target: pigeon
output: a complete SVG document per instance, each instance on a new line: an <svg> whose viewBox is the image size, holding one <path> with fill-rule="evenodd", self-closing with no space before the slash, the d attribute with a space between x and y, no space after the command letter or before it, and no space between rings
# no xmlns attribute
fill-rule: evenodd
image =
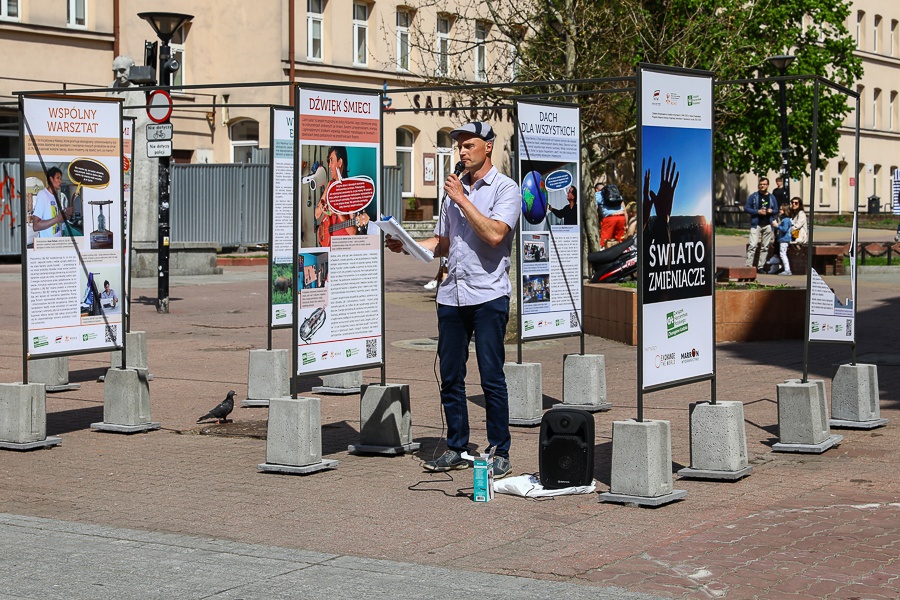
<svg viewBox="0 0 900 600"><path fill-rule="evenodd" d="M203 416L198 419L197 423L209 419L216 419L219 424L227 421L226 417L233 411L234 405L234 399L235 391L231 390L223 401Z"/></svg>

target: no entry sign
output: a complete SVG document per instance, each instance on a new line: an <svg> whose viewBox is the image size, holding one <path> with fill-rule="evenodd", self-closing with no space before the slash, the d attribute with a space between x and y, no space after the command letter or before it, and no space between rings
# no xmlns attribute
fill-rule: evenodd
<svg viewBox="0 0 900 600"><path fill-rule="evenodd" d="M148 104L147 113L149 118L156 123L166 123L171 116L173 104L171 97L168 92L161 90L154 90L148 94Z"/></svg>

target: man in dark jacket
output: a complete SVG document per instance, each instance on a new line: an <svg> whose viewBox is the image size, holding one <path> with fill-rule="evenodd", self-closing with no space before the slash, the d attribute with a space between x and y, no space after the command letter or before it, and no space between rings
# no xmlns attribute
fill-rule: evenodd
<svg viewBox="0 0 900 600"><path fill-rule="evenodd" d="M749 196L744 207L744 211L751 215L751 226L745 266L752 267L757 247L760 247L757 269L758 272L765 272L767 250L769 245L773 240L772 224L776 217L778 210L778 205L775 196L768 191L769 181L767 177L761 177L758 182L758 191Z"/></svg>

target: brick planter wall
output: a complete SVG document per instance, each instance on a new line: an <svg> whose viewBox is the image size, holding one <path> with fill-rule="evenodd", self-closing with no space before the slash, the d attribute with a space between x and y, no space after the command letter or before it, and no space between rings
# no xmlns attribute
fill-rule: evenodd
<svg viewBox="0 0 900 600"><path fill-rule="evenodd" d="M802 288L786 288L788 289L716 290L716 342L788 339L802 339L806 301L806 290ZM613 284L584 284L584 325L586 333L622 342L631 345L637 345L637 296L635 288L626 288Z"/></svg>

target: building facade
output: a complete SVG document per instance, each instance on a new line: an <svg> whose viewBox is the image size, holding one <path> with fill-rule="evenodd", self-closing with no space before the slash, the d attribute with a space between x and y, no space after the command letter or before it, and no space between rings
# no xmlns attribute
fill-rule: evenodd
<svg viewBox="0 0 900 600"><path fill-rule="evenodd" d="M0 0L0 55L5 57L0 83L0 159L18 157L18 128L15 91L104 88L112 82L111 62L116 55L130 55L139 66L144 63L144 42L157 39L149 24L136 15L146 11L187 12L195 17L171 42L181 67L170 83L187 88L174 91L174 159L179 162L206 163L264 161L269 143L269 105L291 105L290 83L340 86L370 90L394 89L383 121L384 163L403 166L403 196L432 208L454 159L449 131L459 123L476 117L493 121L500 135L494 160L508 173L513 164L512 119L507 109L451 110L452 95L431 91L404 93L395 91L423 85L426 77L454 76L476 84L506 72L513 78L512 57L496 40L489 13L457 15L462 6L454 0L439 4L402 0L268 0L252 3L230 0ZM860 168L854 167L853 112L842 129L838 155L829 159L816 177L818 212L852 211L852 198L858 188L861 209L867 209L869 196L878 196L881 210L890 207L890 177L900 163L897 157L900 139L900 4L894 0L854 0L848 25L864 64L864 75L856 85L861 97ZM738 201L755 188L755 178L745 176L719 193ZM808 178L802 176L794 186L802 184L808 198Z"/></svg>
<svg viewBox="0 0 900 600"><path fill-rule="evenodd" d="M464 73L472 83L485 80L487 69L500 61L490 44L490 22L483 16L464 18L453 13L453 2L441 7L414 8L400 1L330 0L269 0L253 3L227 0L0 0L0 53L8 58L0 82L0 159L18 155L18 130L14 91L103 88L113 82L111 63L118 54L131 57L138 66L144 64L145 41L157 40L152 28L138 14L147 11L190 13L194 17L171 41L173 53L181 67L170 83L185 89L171 91L175 105L173 155L175 162L208 163L264 161L269 143L269 106L291 106L291 83L348 87L376 91L423 86L423 74L435 76ZM413 94L393 93L383 120L384 163L403 166L403 196L431 209L451 168L453 151L448 131L473 117L493 120L500 136L495 161L508 171L512 118L507 111L449 111L454 100L445 94L425 92Z"/></svg>

